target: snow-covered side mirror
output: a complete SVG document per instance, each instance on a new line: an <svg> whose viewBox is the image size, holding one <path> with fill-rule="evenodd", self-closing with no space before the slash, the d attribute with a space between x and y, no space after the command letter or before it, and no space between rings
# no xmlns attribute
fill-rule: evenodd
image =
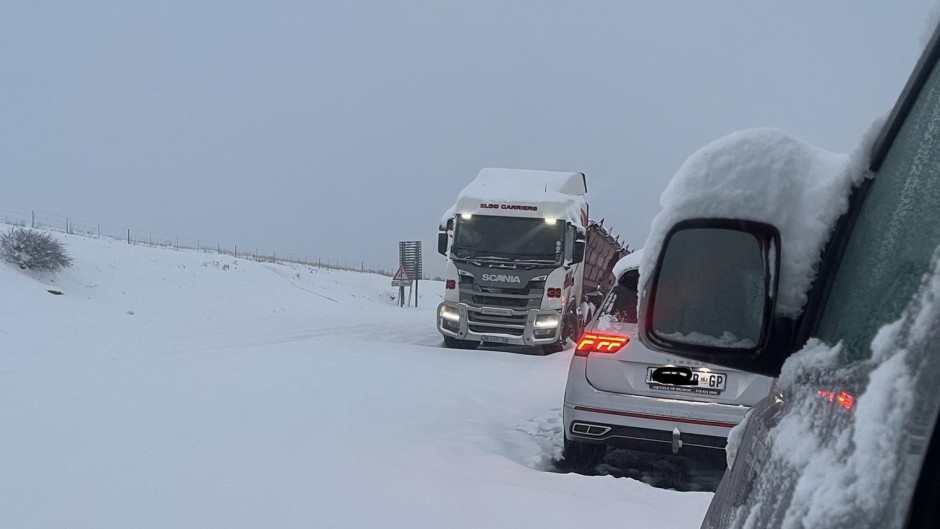
<svg viewBox="0 0 940 529"><path fill-rule="evenodd" d="M778 230L770 224L734 219L693 219L677 223L666 235L662 249L652 270L646 291L641 295L640 310L641 317L640 338L649 348L708 362L755 372L766 371L757 360L765 349L774 323L774 311L780 262L780 236Z"/></svg>

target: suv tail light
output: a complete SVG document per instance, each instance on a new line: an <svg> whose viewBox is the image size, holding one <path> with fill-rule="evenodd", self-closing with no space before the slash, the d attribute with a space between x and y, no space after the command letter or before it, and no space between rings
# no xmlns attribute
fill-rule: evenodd
<svg viewBox="0 0 940 529"><path fill-rule="evenodd" d="M827 400L831 403L849 410L854 406L854 396L846 391L841 391L839 394L834 391L818 390L817 395Z"/></svg>
<svg viewBox="0 0 940 529"><path fill-rule="evenodd" d="M586 357L590 353L615 353L624 347L630 341L628 337L617 335L593 333L585 333L580 339L575 349L575 356L581 356Z"/></svg>

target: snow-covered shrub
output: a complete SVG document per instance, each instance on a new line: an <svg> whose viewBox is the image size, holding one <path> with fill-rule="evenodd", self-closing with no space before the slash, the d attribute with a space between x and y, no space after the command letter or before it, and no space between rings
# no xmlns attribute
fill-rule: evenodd
<svg viewBox="0 0 940 529"><path fill-rule="evenodd" d="M72 259L66 252L62 243L45 233L21 228L11 228L9 232L0 235L0 255L8 262L14 263L23 269L29 269L41 272L49 271L54 272L72 265Z"/></svg>

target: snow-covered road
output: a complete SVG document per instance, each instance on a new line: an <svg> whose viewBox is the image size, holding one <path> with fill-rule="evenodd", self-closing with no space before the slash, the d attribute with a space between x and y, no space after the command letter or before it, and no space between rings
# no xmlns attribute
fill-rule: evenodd
<svg viewBox="0 0 940 529"><path fill-rule="evenodd" d="M698 527L712 494L658 489L632 479L558 473L553 466L561 445L560 410L570 351L544 357L492 350L462 351L442 349L432 321L441 285L424 281L420 309L396 307L388 277L257 263L217 255L149 248L59 234L76 264L52 280L0 264L0 527L23 528L231 527L416 528L575 527L579 526ZM50 284L65 292L61 297L46 293Z"/></svg>

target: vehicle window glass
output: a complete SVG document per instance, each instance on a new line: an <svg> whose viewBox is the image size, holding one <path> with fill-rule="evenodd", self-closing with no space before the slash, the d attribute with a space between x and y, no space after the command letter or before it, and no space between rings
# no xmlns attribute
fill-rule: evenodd
<svg viewBox="0 0 940 529"><path fill-rule="evenodd" d="M935 68L900 131L874 180L860 212L841 263L819 326L815 335L830 343L843 342L846 360L857 360L869 357L872 338L882 325L896 319L916 291L934 250L940 242L940 177L940 69Z"/></svg>
<svg viewBox="0 0 940 529"><path fill-rule="evenodd" d="M861 483L855 493L844 496L846 526L903 527L940 402L940 392L933 390L940 364L935 345L940 325L929 296L936 296L938 280L931 264L940 245L940 69L935 68L895 138L862 203L814 336L836 352L830 367L798 380L792 387L782 382L781 387L798 403L832 387L850 388L850 394L860 398L850 414L841 414L840 406L795 405L781 421L815 425L807 430L790 429L792 435L812 437L813 452L820 455L811 464L842 462L831 471L842 482ZM788 512L798 513L801 520L812 515L808 526L832 526L823 521L838 518L822 509L813 513L813 494L825 485L822 481L810 487L796 485L788 492L778 483L773 493L792 496ZM868 498L862 492L866 486L879 493ZM925 275L933 272L932 287L923 283ZM892 462L885 469L876 469L882 460ZM835 439L853 439L849 445Z"/></svg>
<svg viewBox="0 0 940 529"><path fill-rule="evenodd" d="M514 257L540 262L555 263L561 258L564 234L564 225L559 222L551 224L540 218L508 217L475 215L467 218L458 216L452 249L453 254L459 258L471 258L508 259Z"/></svg>
<svg viewBox="0 0 940 529"><path fill-rule="evenodd" d="M920 93L869 188L836 271L820 279L834 282L813 337L802 351L787 361L776 386L780 396L762 419L769 429L760 438L772 444L765 450L755 447L747 464L755 469L745 505L736 507L732 527L863 527L899 529L904 525L940 405L940 393L935 388L940 369L936 346L940 333L940 217L940 69L935 69Z"/></svg>
<svg viewBox="0 0 940 529"><path fill-rule="evenodd" d="M567 261L571 261L573 258L573 253L576 229L572 226L569 225L566 233L565 242L564 259Z"/></svg>
<svg viewBox="0 0 940 529"><path fill-rule="evenodd" d="M637 294L638 272L634 270L626 272L622 275L619 283L612 289L602 310L603 314L611 315L616 322L637 323L637 305L638 301Z"/></svg>
<svg viewBox="0 0 940 529"><path fill-rule="evenodd" d="M693 228L676 231L668 240L662 264L653 318L655 322L653 332L678 340L750 347L759 342L765 308L764 262L757 239L751 234L731 229Z"/></svg>

